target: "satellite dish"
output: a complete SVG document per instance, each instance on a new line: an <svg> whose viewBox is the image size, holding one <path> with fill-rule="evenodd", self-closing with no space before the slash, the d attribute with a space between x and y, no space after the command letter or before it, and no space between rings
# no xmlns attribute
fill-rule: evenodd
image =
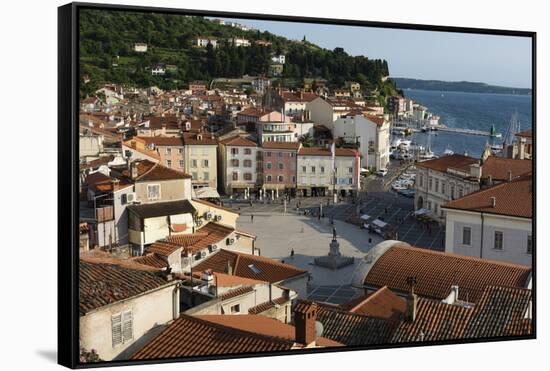
<svg viewBox="0 0 550 371"><path fill-rule="evenodd" d="M315 321L315 329L316 339L322 336L324 328L322 323L318 321Z"/></svg>

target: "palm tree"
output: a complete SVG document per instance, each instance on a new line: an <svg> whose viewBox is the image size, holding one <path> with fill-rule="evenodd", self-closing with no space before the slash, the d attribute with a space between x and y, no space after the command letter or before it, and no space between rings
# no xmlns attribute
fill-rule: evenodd
<svg viewBox="0 0 550 371"><path fill-rule="evenodd" d="M299 142L305 147L312 147L314 144L314 140L312 136L308 133L305 134L299 137Z"/></svg>

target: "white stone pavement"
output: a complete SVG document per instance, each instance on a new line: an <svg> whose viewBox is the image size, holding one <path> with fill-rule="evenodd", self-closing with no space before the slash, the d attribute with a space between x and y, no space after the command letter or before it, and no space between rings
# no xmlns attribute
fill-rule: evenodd
<svg viewBox="0 0 550 371"><path fill-rule="evenodd" d="M346 285L350 283L355 268L371 247L382 241L381 237L373 233L369 235L367 231L351 224L336 220L334 225L337 233L337 239L340 244L340 251L343 255L357 257L354 264L338 270L333 270L312 265L313 259L318 256L328 255L329 245L332 238L332 226L327 218L319 220L315 217L304 216L293 213L256 213L252 224L249 214L240 217L237 223L238 229L257 235L256 247L260 249L262 256L273 258L309 271L312 277L311 285ZM294 248L294 257L290 258L290 252ZM369 237L373 240L369 245L368 241Z"/></svg>

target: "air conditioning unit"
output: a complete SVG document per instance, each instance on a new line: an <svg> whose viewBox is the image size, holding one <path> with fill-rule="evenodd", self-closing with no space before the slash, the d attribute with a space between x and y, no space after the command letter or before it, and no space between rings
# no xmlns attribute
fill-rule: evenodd
<svg viewBox="0 0 550 371"><path fill-rule="evenodd" d="M135 193L128 193L124 196L126 196L126 203L129 204L135 203L137 199L137 197Z"/></svg>
<svg viewBox="0 0 550 371"><path fill-rule="evenodd" d="M216 215L214 219L215 221L219 221L222 220L222 216L220 215Z"/></svg>

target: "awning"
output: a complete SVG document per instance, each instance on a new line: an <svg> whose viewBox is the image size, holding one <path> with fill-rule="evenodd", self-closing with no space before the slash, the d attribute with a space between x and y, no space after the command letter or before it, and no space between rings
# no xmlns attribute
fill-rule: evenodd
<svg viewBox="0 0 550 371"><path fill-rule="evenodd" d="M419 209L413 213L414 216L418 216L425 215L429 213L429 210L425 208L420 208L422 209Z"/></svg>
<svg viewBox="0 0 550 371"><path fill-rule="evenodd" d="M203 188L198 188L193 190L193 197L201 199L202 198L220 198L220 196L216 189L212 187L201 187Z"/></svg>
<svg viewBox="0 0 550 371"><path fill-rule="evenodd" d="M387 226L388 224L378 219L375 219L370 223L377 227L382 229L383 228Z"/></svg>

